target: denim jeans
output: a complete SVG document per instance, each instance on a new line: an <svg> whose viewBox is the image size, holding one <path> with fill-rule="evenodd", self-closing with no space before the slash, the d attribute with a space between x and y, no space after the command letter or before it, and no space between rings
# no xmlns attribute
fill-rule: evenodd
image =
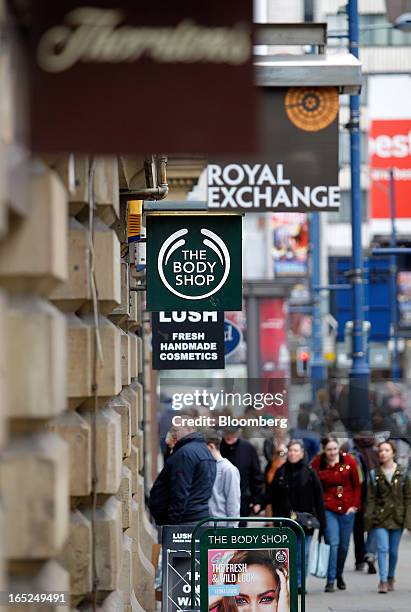
<svg viewBox="0 0 411 612"><path fill-rule="evenodd" d="M297 567L298 587L302 586L302 575L301 568L302 570L301 547L301 537L297 535L297 562L298 566ZM308 565L310 546L312 539L312 535L307 535L306 533L305 540L305 575L307 580Z"/></svg>
<svg viewBox="0 0 411 612"><path fill-rule="evenodd" d="M365 547L366 552L365 557L367 559L371 559L375 560L376 555L377 545L375 530L373 529L368 532Z"/></svg>
<svg viewBox="0 0 411 612"><path fill-rule="evenodd" d="M398 552L400 541L402 534L402 529L394 529L390 530L383 528L377 528L372 531L374 531L377 543L377 550L379 573L381 582L387 581L388 578L393 578L395 574L395 570L398 558ZM387 573L387 553L389 561Z"/></svg>
<svg viewBox="0 0 411 612"><path fill-rule="evenodd" d="M346 559L348 552L351 534L353 530L355 515L354 513L340 515L326 509L326 516L327 526L325 530L325 542L330 545L330 554L327 581L332 583L338 577L342 576Z"/></svg>

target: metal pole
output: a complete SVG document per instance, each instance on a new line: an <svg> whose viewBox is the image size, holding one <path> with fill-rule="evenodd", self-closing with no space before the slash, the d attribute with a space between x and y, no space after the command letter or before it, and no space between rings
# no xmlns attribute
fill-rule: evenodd
<svg viewBox="0 0 411 612"><path fill-rule="evenodd" d="M395 255L390 255L390 297L391 319L391 336L393 347L391 374L392 379L397 380L401 378L401 372L399 360L398 341L398 314L397 291L397 259ZM390 206L391 232L390 244L391 248L397 248L397 238L395 220L395 183L394 170L390 169L390 176L389 200Z"/></svg>
<svg viewBox="0 0 411 612"><path fill-rule="evenodd" d="M352 364L349 374L349 384L350 428L364 427L365 421L368 426L370 417L369 406L369 369L364 340L364 287L362 241L361 229L362 223L362 209L360 173L361 169L360 148L360 95L350 95L350 154L351 176L351 213L352 235L352 269L350 274L352 286L353 320L352 351ZM359 57L359 39L358 6L357 0L348 0L349 51L357 58Z"/></svg>
<svg viewBox="0 0 411 612"><path fill-rule="evenodd" d="M323 333L321 303L321 294L314 289L321 284L321 242L320 220L318 211L310 214L310 238L311 264L312 268L311 273L311 292L313 303L313 313L312 322L313 326L312 339L312 354L310 362L312 385L312 397L315 401L317 392L323 386L326 374L323 357Z"/></svg>
<svg viewBox="0 0 411 612"><path fill-rule="evenodd" d="M259 306L259 302L257 297L251 294L246 301L247 329L247 374L248 378L261 378L260 338L260 327Z"/></svg>
<svg viewBox="0 0 411 612"><path fill-rule="evenodd" d="M312 310L312 322L313 330L312 353L310 361L310 365L312 386L312 398L314 402L318 391L324 384L326 376L326 370L324 366L323 351L323 333L322 310L321 306L322 300L322 295L313 288L321 284L321 232L320 217L318 212L314 212L310 216L309 230L310 234L311 274L311 278L310 289L313 307ZM314 22L314 4L313 0L304 0L304 21L309 22ZM314 53L313 46L310 52Z"/></svg>

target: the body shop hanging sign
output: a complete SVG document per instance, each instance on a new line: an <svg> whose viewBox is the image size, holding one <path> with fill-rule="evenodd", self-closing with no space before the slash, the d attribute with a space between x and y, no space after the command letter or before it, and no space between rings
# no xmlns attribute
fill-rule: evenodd
<svg viewBox="0 0 411 612"><path fill-rule="evenodd" d="M147 216L147 308L152 311L171 310L192 310L203 311L240 310L242 297L242 266L241 261L242 217L234 214L224 215L176 215L155 214Z"/></svg>
<svg viewBox="0 0 411 612"><path fill-rule="evenodd" d="M197 151L208 152L245 151L253 149L255 133L251 26L252 22L252 2L248 0L225 0L223 12L219 0L195 2L184 0L171 4L162 0L150 4L128 0L32 0L29 60L31 64L31 136L33 150L41 152L131 153L166 149L169 153ZM187 105L187 83L190 83L190 99ZM173 117L173 121L160 120L164 116ZM178 139L174 132L178 125ZM212 122L204 120L212 116Z"/></svg>

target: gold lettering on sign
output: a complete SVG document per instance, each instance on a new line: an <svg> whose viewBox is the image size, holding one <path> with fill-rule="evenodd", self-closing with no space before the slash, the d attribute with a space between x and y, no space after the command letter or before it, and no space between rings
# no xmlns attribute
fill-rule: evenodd
<svg viewBox="0 0 411 612"><path fill-rule="evenodd" d="M55 26L46 31L39 41L37 52L38 65L45 71L54 73L66 71L80 61L108 63L135 62L143 56L162 63L223 63L238 65L248 62L251 52L250 30L246 24L239 23L231 27L205 27L187 19L174 26L166 27L157 27L120 25L125 15L119 10L109 10L91 7L83 7L72 11L66 15L65 25Z"/></svg>

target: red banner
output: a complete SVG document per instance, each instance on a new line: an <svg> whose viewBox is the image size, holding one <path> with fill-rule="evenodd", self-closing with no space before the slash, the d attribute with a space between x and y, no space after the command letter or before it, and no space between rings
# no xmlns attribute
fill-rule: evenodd
<svg viewBox="0 0 411 612"><path fill-rule="evenodd" d="M287 344L286 315L284 298L268 298L260 300L260 349L262 370L261 375L262 378L271 378L286 377L288 373L289 355Z"/></svg>
<svg viewBox="0 0 411 612"><path fill-rule="evenodd" d="M389 188L390 170L393 169L395 182L395 217L400 218L411 218L411 119L407 120L375 120L371 123L369 147L370 179L370 202L371 218L390 218Z"/></svg>

